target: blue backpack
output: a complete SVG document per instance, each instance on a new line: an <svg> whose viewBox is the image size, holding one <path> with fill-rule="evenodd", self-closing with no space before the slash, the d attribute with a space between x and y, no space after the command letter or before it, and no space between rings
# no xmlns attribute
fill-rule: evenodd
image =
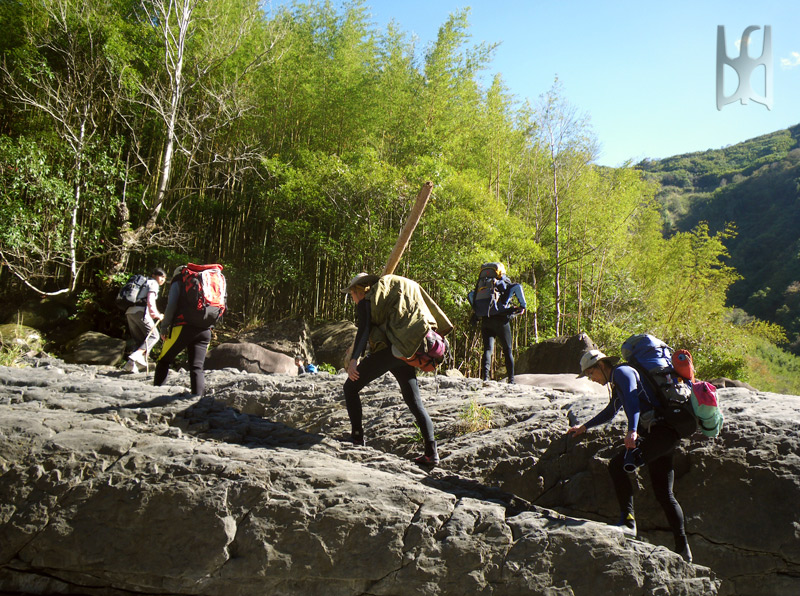
<svg viewBox="0 0 800 596"><path fill-rule="evenodd" d="M690 436L697 430L698 425L692 402L693 393L691 384L684 382L672 367L672 350L667 344L651 335L643 334L630 336L622 345L621 352L625 361L638 372L643 382L649 385L658 402L653 404L657 419L670 426L683 438Z"/></svg>

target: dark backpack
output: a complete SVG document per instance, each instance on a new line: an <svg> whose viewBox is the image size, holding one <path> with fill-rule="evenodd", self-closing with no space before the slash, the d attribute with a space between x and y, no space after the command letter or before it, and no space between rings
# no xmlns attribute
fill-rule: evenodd
<svg viewBox="0 0 800 596"><path fill-rule="evenodd" d="M118 308L124 311L133 306L145 305L147 297L147 284L148 278L143 275L136 274L131 276L118 293L115 302Z"/></svg>
<svg viewBox="0 0 800 596"><path fill-rule="evenodd" d="M183 267L179 275L179 281L181 285L181 307L176 317L178 325L186 324L203 329L211 328L217 323L226 310L226 281L222 272L223 266L218 264L200 265L190 263Z"/></svg>
<svg viewBox="0 0 800 596"><path fill-rule="evenodd" d="M498 287L498 283L502 280L504 267L499 263L495 262L482 264L478 279L475 288L471 294L471 304L476 315L480 317L488 317L497 313L500 307L499 302L501 297L501 293Z"/></svg>
<svg viewBox="0 0 800 596"><path fill-rule="evenodd" d="M656 421L660 421L671 427L683 438L690 436L697 430L697 421L692 404L692 386L681 379L672 366L672 350L667 344L651 335L632 335L622 344L621 353L626 362L638 372L643 382L649 385L658 403L653 404L656 415Z"/></svg>

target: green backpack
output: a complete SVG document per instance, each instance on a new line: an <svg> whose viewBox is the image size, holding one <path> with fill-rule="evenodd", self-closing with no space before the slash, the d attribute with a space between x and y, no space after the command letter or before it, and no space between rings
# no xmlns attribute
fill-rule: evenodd
<svg viewBox="0 0 800 596"><path fill-rule="evenodd" d="M712 437L718 436L723 425L724 419L720 409L716 395L716 390L715 386L707 382L694 382L692 385L692 392L691 401L694 413L698 421L699 429L705 436Z"/></svg>

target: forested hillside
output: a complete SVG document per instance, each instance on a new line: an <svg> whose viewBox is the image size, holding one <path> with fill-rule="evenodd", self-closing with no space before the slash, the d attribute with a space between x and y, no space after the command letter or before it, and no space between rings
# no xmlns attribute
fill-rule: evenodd
<svg viewBox="0 0 800 596"><path fill-rule="evenodd" d="M728 262L742 276L730 288L727 301L729 306L741 308L749 315L779 324L786 330L791 348L796 353L800 353L800 146L800 125L723 149L677 156L655 162L643 162L638 167L662 185L657 197L663 205L669 229L683 231L693 229L700 222L706 222L713 233L730 229L733 233L725 242L731 255Z"/></svg>
<svg viewBox="0 0 800 596"><path fill-rule="evenodd" d="M188 262L223 262L228 277L231 327L298 315L317 322L354 316L338 291L355 272L380 272L420 186L428 179L435 183L432 200L397 271L422 283L457 325L451 340L459 369L470 374L478 362L477 337L465 298L483 261L503 261L511 277L524 283L530 310L515 323L515 341L520 347L548 337L585 331L613 353L628 334L647 330L694 351L701 374L748 378L753 342L775 337L775 330L756 321L737 325L727 315L726 294L737 273L725 263L731 235L719 226L679 226L665 238L661 210L653 198L659 186L648 178L663 167L607 169L594 165L596 142L586 117L571 107L557 80L537 98L515 98L491 68L493 45L471 43L467 10L452 14L431 45L420 48L409 34L392 26L382 31L369 21L368 3L357 1L340 10L328 3L302 3L276 13L265 13L257 0L44 0L0 3L0 194L0 290L8 305L35 294L57 296L77 304L85 318L124 323L107 298L129 273ZM753 241L740 230L738 242Z"/></svg>

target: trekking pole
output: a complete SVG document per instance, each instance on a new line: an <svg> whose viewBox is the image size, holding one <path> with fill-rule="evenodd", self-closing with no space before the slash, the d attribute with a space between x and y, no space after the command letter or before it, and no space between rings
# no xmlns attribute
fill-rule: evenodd
<svg viewBox="0 0 800 596"><path fill-rule="evenodd" d="M393 273L398 264L411 237L423 213L432 191L433 185L432 181L426 181L423 185L416 199L416 201L402 229L383 271L383 275L387 275Z"/></svg>

